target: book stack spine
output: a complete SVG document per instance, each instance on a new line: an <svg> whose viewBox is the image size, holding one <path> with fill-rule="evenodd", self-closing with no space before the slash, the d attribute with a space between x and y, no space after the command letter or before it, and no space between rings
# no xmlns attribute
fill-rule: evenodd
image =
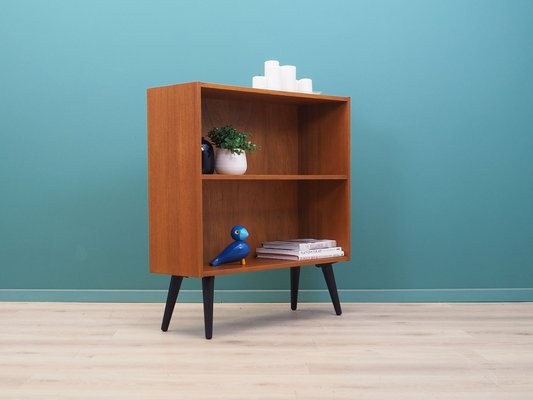
<svg viewBox="0 0 533 400"><path fill-rule="evenodd" d="M340 257L344 255L342 248L337 246L336 240L297 239L292 240L282 241L264 242L262 247L256 249L258 258L263 258L287 260L308 260L324 258Z"/></svg>

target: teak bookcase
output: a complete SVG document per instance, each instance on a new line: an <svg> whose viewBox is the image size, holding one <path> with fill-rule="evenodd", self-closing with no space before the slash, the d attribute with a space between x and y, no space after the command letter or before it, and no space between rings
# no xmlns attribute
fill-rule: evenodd
<svg viewBox="0 0 533 400"><path fill-rule="evenodd" d="M337 314L341 312L331 264L350 259L350 98L276 91L194 82L148 89L148 161L150 272L172 275L162 329L167 330L183 276L202 278L204 294L204 312L207 338L211 338L214 278L220 275L291 267L291 306L296 309L299 266L317 264L322 268ZM253 141L263 149L247 156L248 170L244 176L201 175L201 137L214 127L228 124L253 134ZM263 241L303 238L335 239L345 252L343 257L306 261L291 261L256 259L254 251ZM245 267L237 263L214 267L208 263L231 241L230 228L238 224L245 226L251 234L247 240L252 250Z"/></svg>

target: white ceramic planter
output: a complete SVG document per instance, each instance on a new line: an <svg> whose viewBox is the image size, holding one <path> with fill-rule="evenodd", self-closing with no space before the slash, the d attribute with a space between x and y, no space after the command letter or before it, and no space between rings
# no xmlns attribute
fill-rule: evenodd
<svg viewBox="0 0 533 400"><path fill-rule="evenodd" d="M247 162L246 155L245 151L240 154L234 154L230 151L226 149L218 149L216 155L216 171L218 174L237 175L242 175L246 172L247 168Z"/></svg>

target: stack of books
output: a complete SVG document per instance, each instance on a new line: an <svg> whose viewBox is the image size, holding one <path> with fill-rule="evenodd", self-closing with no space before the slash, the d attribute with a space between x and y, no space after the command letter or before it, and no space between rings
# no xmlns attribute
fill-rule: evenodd
<svg viewBox="0 0 533 400"><path fill-rule="evenodd" d="M257 258L264 258L286 260L308 260L324 258L339 257L345 255L341 247L337 247L337 242L334 240L300 239L291 239L293 240L279 241L263 242L261 247L256 249L257 254Z"/></svg>

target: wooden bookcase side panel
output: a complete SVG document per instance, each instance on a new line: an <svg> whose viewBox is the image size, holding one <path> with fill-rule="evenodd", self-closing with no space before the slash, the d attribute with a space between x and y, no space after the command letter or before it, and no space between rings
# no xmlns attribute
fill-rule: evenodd
<svg viewBox="0 0 533 400"><path fill-rule="evenodd" d="M335 239L343 249L346 257L350 258L350 103L349 99L345 102L322 104L301 105L299 109L300 147L299 169L301 174L343 174L347 176L347 180L339 181L299 181L299 209L300 237L326 238Z"/></svg>
<svg viewBox="0 0 533 400"><path fill-rule="evenodd" d="M299 106L299 131L300 135L299 146L299 168L300 174L342 174L349 175L350 171L350 108L349 101L345 102L303 105Z"/></svg>
<svg viewBox="0 0 533 400"><path fill-rule="evenodd" d="M262 150L255 152L247 157L248 168L246 174L298 174L298 108L296 104L278 103L266 103L254 101L244 101L233 98L229 99L202 97L202 134L207 137L208 132L214 127L218 127L230 124L239 130L251 133L253 142L261 146Z"/></svg>
<svg viewBox="0 0 533 400"><path fill-rule="evenodd" d="M198 83L191 83L151 89L147 92L148 117L148 159L150 272L186 276L202 276L202 221L200 205L202 201L201 182L201 163L200 140L201 130L200 107L200 88Z"/></svg>

